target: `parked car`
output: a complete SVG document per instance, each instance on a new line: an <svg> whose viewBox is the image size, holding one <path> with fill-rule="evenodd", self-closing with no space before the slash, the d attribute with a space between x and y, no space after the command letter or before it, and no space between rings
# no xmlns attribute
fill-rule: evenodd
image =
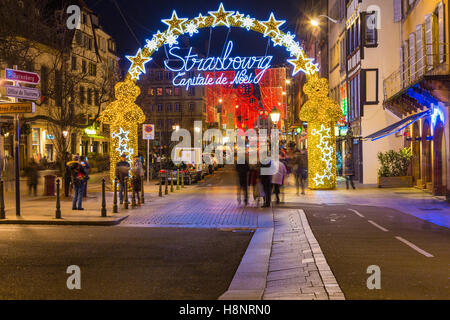
<svg viewBox="0 0 450 320"><path fill-rule="evenodd" d="M175 185L177 180L177 170L179 170L180 178L179 176L180 182L184 175L184 184L190 185L194 182L198 181L197 173L192 165L181 164L180 166L175 165L171 160L169 163L165 165L165 168L159 171L159 176L161 180L163 177L163 184L166 180L166 172L167 174L167 179L170 183L173 177ZM171 174L172 171L172 176Z"/></svg>

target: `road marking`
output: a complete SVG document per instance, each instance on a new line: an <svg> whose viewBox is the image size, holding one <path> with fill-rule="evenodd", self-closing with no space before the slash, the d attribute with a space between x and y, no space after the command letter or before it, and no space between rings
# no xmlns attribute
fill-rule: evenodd
<svg viewBox="0 0 450 320"><path fill-rule="evenodd" d="M371 220L368 220L369 224L370 223L381 230L385 232L389 232L387 231L389 230L379 225Z"/></svg>
<svg viewBox="0 0 450 320"><path fill-rule="evenodd" d="M395 238L404 243L410 247L423 255L427 257L434 257L433 255L429 253L418 247L412 243L402 238L403 237L396 236Z"/></svg>
<svg viewBox="0 0 450 320"><path fill-rule="evenodd" d="M364 218L364 215L363 215L356 210L352 209L347 209L353 212L359 216L363 218Z"/></svg>

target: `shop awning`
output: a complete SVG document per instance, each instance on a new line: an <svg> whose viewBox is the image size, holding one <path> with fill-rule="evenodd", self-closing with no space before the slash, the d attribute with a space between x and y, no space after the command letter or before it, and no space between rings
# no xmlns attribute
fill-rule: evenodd
<svg viewBox="0 0 450 320"><path fill-rule="evenodd" d="M425 111L409 116L389 126L370 135L365 137L365 139L371 139L371 141L374 141L395 133L400 131L411 124L420 119L424 117L428 116L432 114L432 109L430 109Z"/></svg>

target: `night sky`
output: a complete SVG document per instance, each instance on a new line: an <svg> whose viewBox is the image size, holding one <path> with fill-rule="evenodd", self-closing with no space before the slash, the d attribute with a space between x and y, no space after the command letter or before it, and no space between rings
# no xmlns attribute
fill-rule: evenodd
<svg viewBox="0 0 450 320"><path fill-rule="evenodd" d="M116 39L118 48L118 53L123 66L127 68L129 64L124 55L134 55L139 48L145 46L145 40L151 38L158 30L163 31L167 29L167 25L161 22L161 19L171 18L172 10L176 10L179 17L194 18L201 12L204 16L209 11L218 9L220 1L190 0L181 1L127 0L85 0L86 4L99 16L101 24L108 33ZM238 11L249 15L260 20L267 20L272 10L277 19L287 20L280 29L285 32L290 31L295 32L295 22L301 11L302 0L228 0L223 2L225 9L229 11ZM233 55L250 56L254 55L259 56L265 55L268 39L257 33L239 28L232 28L228 38L234 41ZM220 56L229 30L225 27L215 27L212 32L210 55ZM208 48L207 44L209 37L209 28L199 29L200 32L192 37L186 36L183 43L197 48L198 51L206 54ZM275 56L272 65L284 62L289 53L279 47L274 48L271 43L267 54ZM115 3L116 1L137 39L132 34L123 19ZM155 54L161 59L165 57L164 50L160 50Z"/></svg>

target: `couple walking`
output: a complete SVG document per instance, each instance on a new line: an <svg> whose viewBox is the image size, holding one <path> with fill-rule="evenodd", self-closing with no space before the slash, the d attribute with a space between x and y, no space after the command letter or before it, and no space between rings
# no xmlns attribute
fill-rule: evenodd
<svg viewBox="0 0 450 320"><path fill-rule="evenodd" d="M280 203L280 197L281 189L288 171L287 167L283 160L280 160L277 172L272 175L260 175L261 168L270 168L271 163L265 165L263 164L256 166L251 166L246 163L236 165L236 169L238 177L238 203L241 204L241 196L243 193L244 199L244 204L248 206L248 185L252 186L254 201L258 207L260 198L264 198L264 203L261 207L270 207L271 204L272 192L276 195L276 203Z"/></svg>
<svg viewBox="0 0 450 320"><path fill-rule="evenodd" d="M139 204L141 203L140 195L141 189L141 185L144 174L144 171L140 156L138 154L135 158L133 162L133 167L131 168L130 164L126 160L126 155L122 154L119 162L117 163L115 175L119 182L119 194L120 204L123 204L124 192L125 187L125 183L128 183L130 176L130 170L131 172L131 181L132 189L135 193Z"/></svg>

